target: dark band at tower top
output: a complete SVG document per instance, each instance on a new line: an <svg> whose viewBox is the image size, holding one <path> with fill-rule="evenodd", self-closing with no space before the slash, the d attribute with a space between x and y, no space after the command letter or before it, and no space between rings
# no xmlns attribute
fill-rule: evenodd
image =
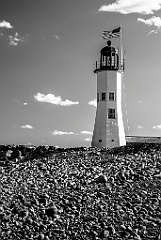
<svg viewBox="0 0 161 240"><path fill-rule="evenodd" d="M98 71L107 70L117 70L121 69L121 63L119 59L118 49L116 49L113 45L112 47L112 43L109 39L107 42L107 46L106 46L101 50L100 55L100 61L96 61L95 66L94 73L97 73ZM123 62L123 66L122 70L124 70L124 64Z"/></svg>

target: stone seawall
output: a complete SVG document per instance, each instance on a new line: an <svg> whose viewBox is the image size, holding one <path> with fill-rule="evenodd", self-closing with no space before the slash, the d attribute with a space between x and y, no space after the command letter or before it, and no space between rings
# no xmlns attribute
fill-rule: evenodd
<svg viewBox="0 0 161 240"><path fill-rule="evenodd" d="M134 143L161 143L161 137L151 137L137 136L126 136L126 144L128 145Z"/></svg>

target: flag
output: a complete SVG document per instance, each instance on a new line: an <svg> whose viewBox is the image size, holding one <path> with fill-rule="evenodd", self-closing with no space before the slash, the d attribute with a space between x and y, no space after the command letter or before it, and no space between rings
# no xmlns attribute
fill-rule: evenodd
<svg viewBox="0 0 161 240"><path fill-rule="evenodd" d="M119 27L113 30L103 31L103 37L102 35L103 39L107 40L106 39L116 38L120 36L121 34L121 27Z"/></svg>

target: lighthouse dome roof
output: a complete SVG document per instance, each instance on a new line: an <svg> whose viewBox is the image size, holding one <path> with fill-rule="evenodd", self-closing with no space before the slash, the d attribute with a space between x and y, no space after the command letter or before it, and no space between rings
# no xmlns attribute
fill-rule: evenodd
<svg viewBox="0 0 161 240"><path fill-rule="evenodd" d="M111 41L107 41L107 46L102 49L101 52L102 55L108 55L112 53L110 52L116 52L116 48L112 46L111 45Z"/></svg>

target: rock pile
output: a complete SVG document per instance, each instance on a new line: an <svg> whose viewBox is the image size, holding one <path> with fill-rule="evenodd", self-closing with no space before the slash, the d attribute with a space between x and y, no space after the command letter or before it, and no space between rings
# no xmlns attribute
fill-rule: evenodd
<svg viewBox="0 0 161 240"><path fill-rule="evenodd" d="M49 146L0 146L0 234L2 240L16 240L20 239L27 240L35 239L46 240L57 240L66 239L71 240L84 239L89 240L98 239L118 239L134 239L138 240L151 239L161 239L161 145L157 144L138 144L134 145L111 149L83 148L62 149Z"/></svg>

